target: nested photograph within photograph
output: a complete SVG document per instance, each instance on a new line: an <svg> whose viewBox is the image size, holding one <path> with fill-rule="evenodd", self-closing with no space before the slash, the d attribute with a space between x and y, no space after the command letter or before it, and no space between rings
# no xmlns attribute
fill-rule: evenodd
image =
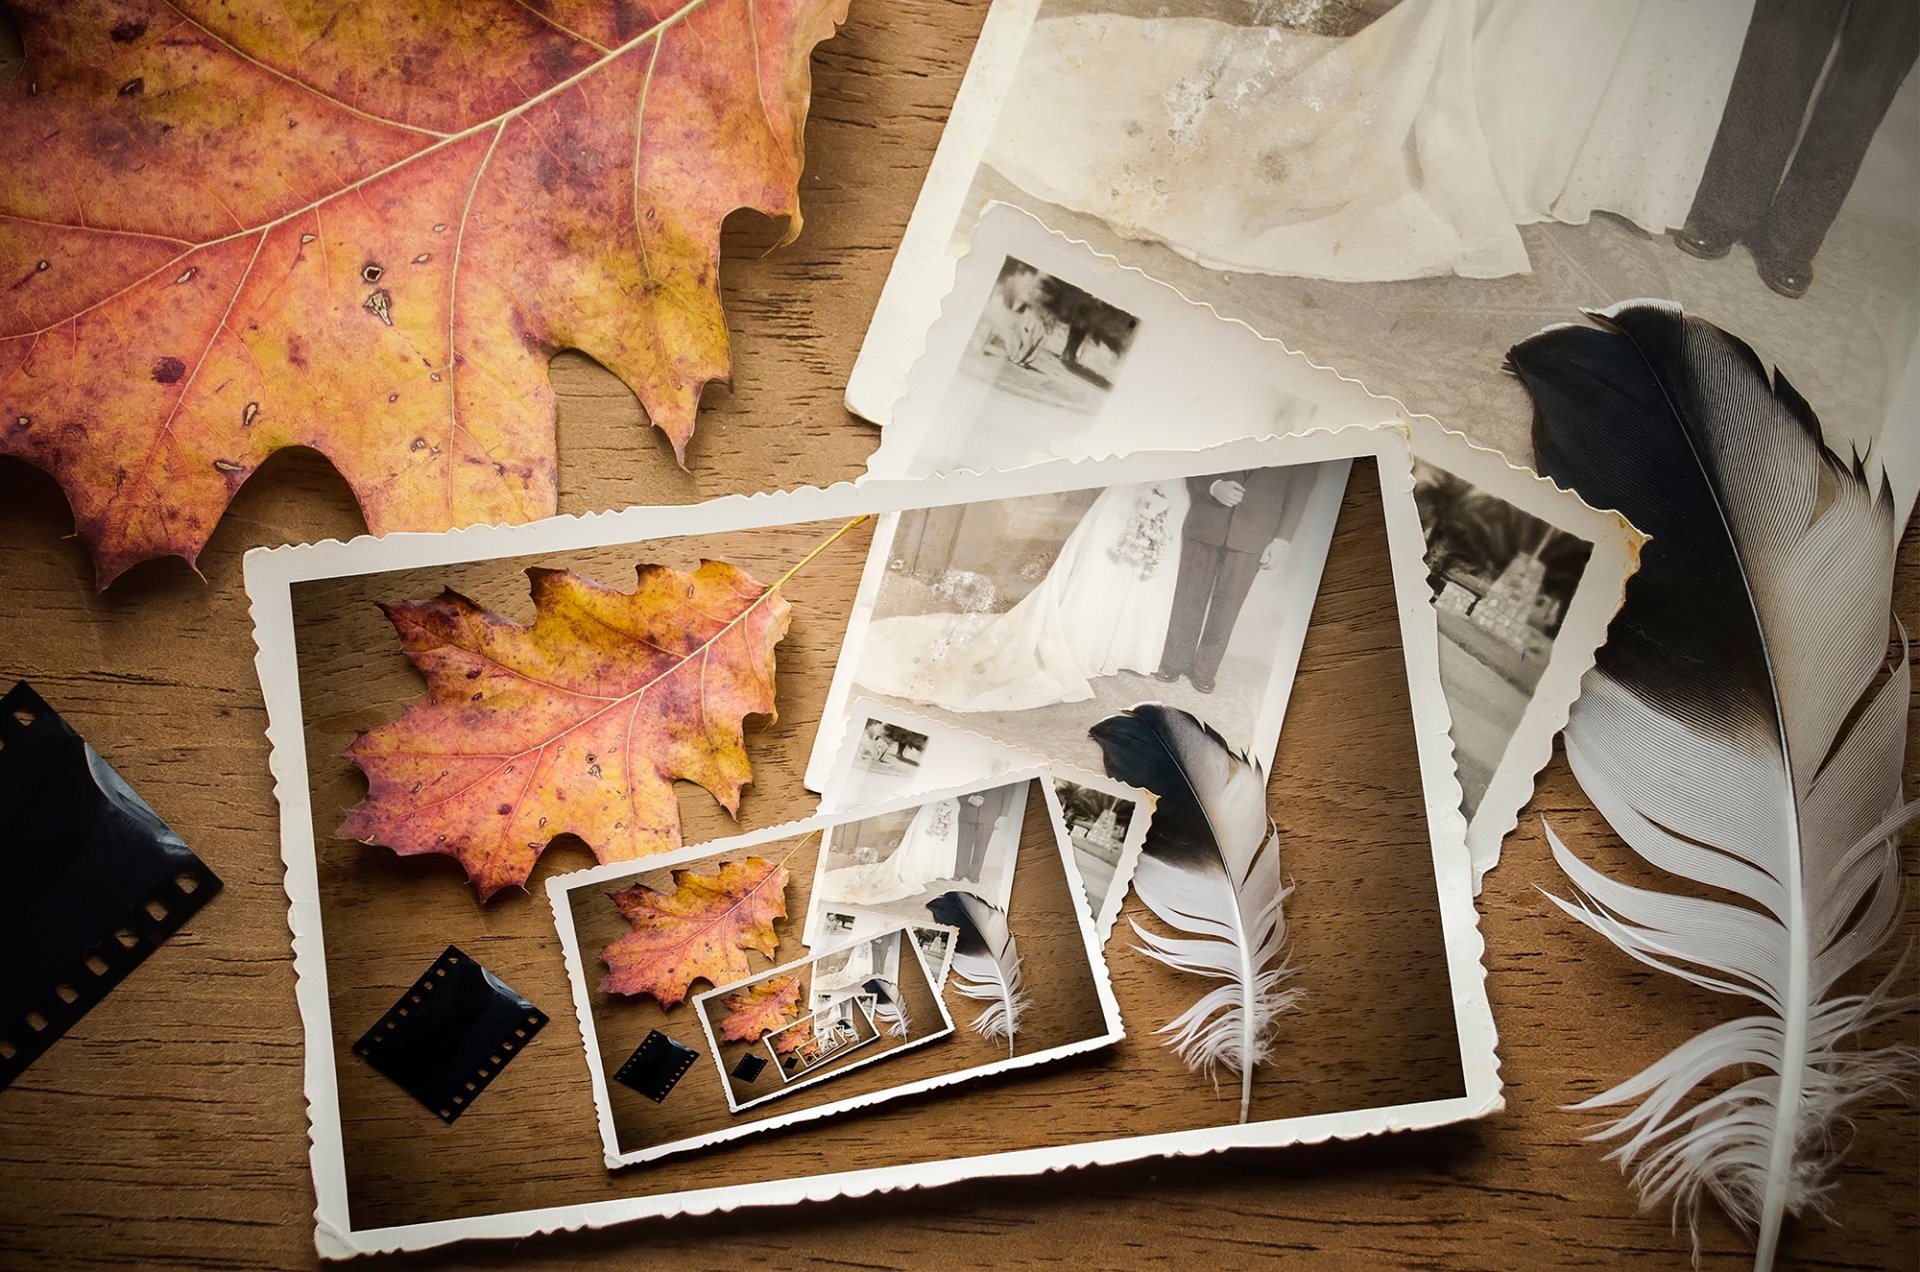
<svg viewBox="0 0 1920 1272"><path fill-rule="evenodd" d="M783 1081L791 1082L877 1038L878 1032L871 1017L854 998L845 998L816 1011L812 1015L768 1034L763 1041L772 1055Z"/></svg>
<svg viewBox="0 0 1920 1272"><path fill-rule="evenodd" d="M1025 818L1029 782L1023 780L834 826L823 833L807 927L809 945L830 946L889 924L933 922L927 903L947 891L968 891L1005 910L1011 892L1013 868Z"/></svg>
<svg viewBox="0 0 1920 1272"><path fill-rule="evenodd" d="M1140 325L1133 315L1014 257L1006 257L977 323L961 369L1013 398L1078 413L1097 411Z"/></svg>
<svg viewBox="0 0 1920 1272"><path fill-rule="evenodd" d="M1416 460L1414 494L1427 544L1426 561L1439 630L1441 678L1452 714L1452 734L1465 814L1471 820L1550 660L1554 643L1592 551L1591 544L1556 528L1439 467Z"/></svg>
<svg viewBox="0 0 1920 1272"><path fill-rule="evenodd" d="M1086 732L1094 722L1144 701L1181 707L1213 725L1238 749L1271 753L1347 472L1338 461L1167 479L1096 489L904 512L876 535L874 550L885 561L882 581L870 607L856 612L850 636L849 692L892 701L929 717L1091 772L1103 771L1099 749Z"/></svg>
<svg viewBox="0 0 1920 1272"><path fill-rule="evenodd" d="M810 1009L817 1010L857 997L898 999L902 931L892 930L872 939L858 940L846 946L821 953L814 962L808 1000Z"/></svg>

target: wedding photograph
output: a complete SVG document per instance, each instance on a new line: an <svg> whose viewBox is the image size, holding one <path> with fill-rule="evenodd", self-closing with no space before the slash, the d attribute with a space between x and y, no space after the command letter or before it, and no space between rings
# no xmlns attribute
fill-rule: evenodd
<svg viewBox="0 0 1920 1272"><path fill-rule="evenodd" d="M824 832L809 902L808 944L820 945L837 933L857 938L876 927L929 923L928 900L960 887L1006 908L1026 808L1028 782L1023 780L835 826Z"/></svg>
<svg viewBox="0 0 1920 1272"><path fill-rule="evenodd" d="M861 362L872 369L850 395L884 422L899 389L880 382L890 348L918 348L981 212L1003 203L1366 384L1520 458L1528 454L1531 411L1523 387L1498 372L1508 347L1570 314L1643 297L1665 298L1740 335L1822 410L1831 440L1865 449L1906 433L1920 351L1920 308L1910 302L1920 268L1920 80L1910 74L1920 48L1920 7L1883 0L1850 4L1768 0L1358 0L1335 4L1249 5L1218 0L1042 0L988 32L1000 72L962 90L947 137L957 144L939 179L962 190L908 235L917 257L940 263L891 280ZM1912 444L1891 444L1896 495L1908 507L1920 470Z"/></svg>
<svg viewBox="0 0 1920 1272"><path fill-rule="evenodd" d="M1211 724L1239 749L1271 749L1315 591L1346 470L1336 463L1220 473L1059 494L942 507L901 514L885 545L886 574L871 607L856 610L850 633L852 691L1091 772L1101 772L1100 750L1086 733L1094 722L1144 701L1183 707Z"/></svg>
<svg viewBox="0 0 1920 1272"><path fill-rule="evenodd" d="M1004 262L975 327L962 368L1004 394L1077 413L1096 412L1134 338L1139 320L1121 309L1011 256Z"/></svg>
<svg viewBox="0 0 1920 1272"><path fill-rule="evenodd" d="M1553 644L1591 553L1591 545L1548 524L1439 467L1416 460L1414 494L1427 544L1426 561L1439 630L1441 678L1453 717L1452 732L1465 813L1471 820L1549 662Z"/></svg>
<svg viewBox="0 0 1920 1272"><path fill-rule="evenodd" d="M859 940L850 945L820 954L814 962L808 1000L810 1009L819 1010L846 999L873 996L866 983L876 979L895 984L900 980L901 930L895 929L868 940Z"/></svg>

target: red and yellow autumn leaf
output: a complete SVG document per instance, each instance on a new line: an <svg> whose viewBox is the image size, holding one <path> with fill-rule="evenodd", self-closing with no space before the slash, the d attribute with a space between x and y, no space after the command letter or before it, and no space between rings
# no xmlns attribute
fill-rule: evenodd
<svg viewBox="0 0 1920 1272"><path fill-rule="evenodd" d="M529 568L536 620L526 627L488 612L457 593L383 607L428 686L428 695L394 722L363 733L346 751L368 780L368 795L349 815L339 833L407 855L439 852L459 859L484 900L503 887L524 885L542 849L563 832L580 836L602 861L633 859L675 848L682 842L675 780L695 781L733 814L752 775L742 733L746 715L775 716L775 647L787 631L791 609L784 597L727 563L706 561L691 575L659 565L640 566L636 590L627 594L561 570Z"/></svg>
<svg viewBox="0 0 1920 1272"><path fill-rule="evenodd" d="M811 1028L786 1030L775 1038L772 1045L776 1054L808 1061L818 1058L820 1045Z"/></svg>
<svg viewBox="0 0 1920 1272"><path fill-rule="evenodd" d="M730 984L750 974L746 950L755 950L771 959L778 945L772 922L786 915L785 890L789 875L785 868L757 857L723 864L717 872L703 875L686 869L673 871L674 891L668 894L641 885L609 895L633 929L601 952L610 972L601 982L602 992L632 995L649 994L665 1009L683 1001L693 982L703 978L715 985Z"/></svg>
<svg viewBox="0 0 1920 1272"><path fill-rule="evenodd" d="M103 586L136 561L172 554L193 561L240 485L274 451L294 445L320 450L348 480L374 533L529 519L555 512L554 398L546 362L560 348L580 348L625 380L682 456L703 385L729 373L727 337L717 286L719 227L730 210L750 206L799 226L797 191L812 50L844 16L847 0L301 0L259 6L199 0L14 0L27 64L0 99L0 449L51 472L65 489Z"/></svg>
<svg viewBox="0 0 1920 1272"><path fill-rule="evenodd" d="M719 1001L728 1013L721 1025L720 1038L725 1041L756 1041L768 1032L793 1022L799 1010L800 984L796 977L783 975L758 982L739 992L723 996Z"/></svg>

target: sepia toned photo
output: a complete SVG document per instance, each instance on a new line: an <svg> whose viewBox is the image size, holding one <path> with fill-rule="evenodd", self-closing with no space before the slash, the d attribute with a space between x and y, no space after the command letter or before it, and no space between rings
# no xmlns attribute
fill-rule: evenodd
<svg viewBox="0 0 1920 1272"><path fill-rule="evenodd" d="M838 825L823 833L807 922L808 944L824 945L865 936L876 927L931 923L927 901L954 889L970 891L1004 908L1011 893L1013 868L1026 811L1028 782L1020 781L892 811Z"/></svg>
<svg viewBox="0 0 1920 1272"><path fill-rule="evenodd" d="M1193 712L1242 749L1270 751L1316 589L1346 469L1338 463L1226 472L902 514L884 544L886 570L870 611L855 613L851 692L898 703L927 717L1097 773L1103 763L1086 730L1093 722L1140 702L1158 701Z"/></svg>
<svg viewBox="0 0 1920 1272"><path fill-rule="evenodd" d="M818 1010L850 998L865 997L871 1000L877 992L869 983L876 981L897 985L900 974L902 933L896 929L867 940L859 940L842 948L827 950L815 959L807 1004L811 1009Z"/></svg>
<svg viewBox="0 0 1920 1272"><path fill-rule="evenodd" d="M803 1019L767 1035L763 1041L784 1082L793 1082L875 1040L879 1034L870 1014L854 997L839 1000Z"/></svg>
<svg viewBox="0 0 1920 1272"><path fill-rule="evenodd" d="M920 767L928 741L926 735L879 721L869 721L863 730L855 758L855 767L865 773L889 777L894 776L909 777Z"/></svg>
<svg viewBox="0 0 1920 1272"><path fill-rule="evenodd" d="M1062 780L1055 782L1074 855L1090 900L1097 906L1108 890L1118 866L1134 810L1132 801Z"/></svg>
<svg viewBox="0 0 1920 1272"><path fill-rule="evenodd" d="M1134 316L1016 258L1007 257L976 325L961 369L991 385L1002 394L1073 412L1088 413L1097 410L1134 338L1139 321Z"/></svg>
<svg viewBox="0 0 1920 1272"><path fill-rule="evenodd" d="M1644 297L1664 298L1737 334L1820 408L1831 441L1886 462L1902 517L1920 486L1920 446L1911 427L1920 339L1911 281L1920 274L1920 77L1920 9L1910 3L1773 0L1398 0L1254 5L1213 0L1035 0L994 5L902 249L848 389L854 411L886 425L982 214L1004 204L1367 385L1522 461L1530 454L1528 397L1500 368L1508 347L1567 315Z"/></svg>
<svg viewBox="0 0 1920 1272"><path fill-rule="evenodd" d="M1591 554L1591 545L1482 490L1455 474L1416 460L1414 493L1427 543L1426 559L1439 629L1441 677L1452 714L1452 733L1465 813L1471 820L1550 660L1554 644Z"/></svg>

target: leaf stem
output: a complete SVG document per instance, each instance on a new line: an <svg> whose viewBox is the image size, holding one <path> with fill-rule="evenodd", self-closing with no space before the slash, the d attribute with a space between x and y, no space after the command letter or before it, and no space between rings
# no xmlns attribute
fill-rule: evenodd
<svg viewBox="0 0 1920 1272"><path fill-rule="evenodd" d="M873 514L862 514L851 519L821 543L817 545L766 589L766 595L777 591L828 548L865 521L870 520Z"/></svg>

